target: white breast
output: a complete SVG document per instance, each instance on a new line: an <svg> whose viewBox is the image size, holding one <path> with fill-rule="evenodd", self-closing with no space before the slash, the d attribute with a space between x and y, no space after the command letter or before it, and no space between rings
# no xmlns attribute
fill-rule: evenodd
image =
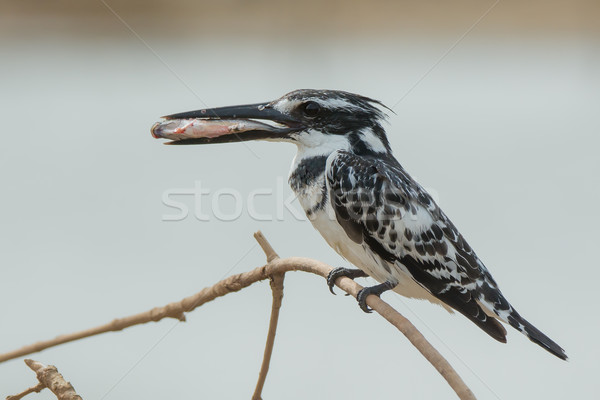
<svg viewBox="0 0 600 400"><path fill-rule="evenodd" d="M296 192L299 201L313 225L331 247L345 259L379 282L391 281L399 283L394 291L406 297L424 299L442 306L447 310L451 312L449 308L414 281L404 266L400 264L390 264L383 260L376 254L371 251L365 243L358 244L351 240L337 220L331 202L327 200L323 208L313 213L308 210L314 210L316 205L322 201L322 188L325 183L325 170L322 175L314 184L306 186ZM383 266L384 262L391 273Z"/></svg>
<svg viewBox="0 0 600 400"><path fill-rule="evenodd" d="M364 243L359 244L351 240L342 227L337 221L335 212L329 200L322 197L328 193L329 187L323 192L327 167L331 162L321 165L322 170L311 171L311 183L291 187L312 224L332 248L345 259L379 282L389 281L398 283L394 291L406 297L425 299L442 306L450 312L450 309L413 280L407 269L399 263L391 264L383 260ZM329 156L327 161L331 161L333 154L336 150L345 148L350 145L343 136L331 139L328 134L329 145L307 146L298 143L298 152L292 163L290 175L306 160L316 157ZM315 140L320 139L319 135L315 135ZM415 221L416 225L424 221Z"/></svg>

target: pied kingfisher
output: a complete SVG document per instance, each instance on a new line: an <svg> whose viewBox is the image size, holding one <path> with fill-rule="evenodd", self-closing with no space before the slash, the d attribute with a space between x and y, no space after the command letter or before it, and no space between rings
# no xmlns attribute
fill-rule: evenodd
<svg viewBox="0 0 600 400"><path fill-rule="evenodd" d="M380 295L389 289L407 297L425 299L440 305L449 311L457 310L496 340L506 343L506 330L499 321L506 323L523 333L532 341L561 359L567 358L563 349L522 317L508 302L488 270L453 224L432 198L404 169L393 155L382 123L386 117L383 103L366 97L342 91L322 90L295 90L272 102L200 110L164 116L167 124L181 124L173 133L154 125L153 136L174 139L170 144L202 144L257 140L263 140L294 143L297 148L288 181L311 222L333 249L359 269L336 268L329 275L328 284L331 291L336 278L343 276L352 278L370 276L381 284L364 288L357 296L360 309L369 312L366 302L367 295ZM196 135L186 133L195 124L210 121L215 125L226 125L233 119L228 130L208 128ZM256 120L270 121L269 125Z"/></svg>

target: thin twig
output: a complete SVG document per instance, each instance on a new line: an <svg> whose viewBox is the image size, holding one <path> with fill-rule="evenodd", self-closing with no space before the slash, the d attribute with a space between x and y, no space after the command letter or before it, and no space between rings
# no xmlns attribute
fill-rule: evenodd
<svg viewBox="0 0 600 400"><path fill-rule="evenodd" d="M58 400L83 400L75 391L72 385L64 379L62 375L58 371L56 367L51 365L47 366L37 361L26 359L24 361L36 374L38 381L54 393Z"/></svg>
<svg viewBox="0 0 600 400"><path fill-rule="evenodd" d="M277 274L272 277L270 282L273 298L268 332L263 359L258 379L252 400L262 400L261 396L269 368L271 357L273 350L280 309L282 304L284 274Z"/></svg>
<svg viewBox="0 0 600 400"><path fill-rule="evenodd" d="M282 303L284 286L283 285L285 273L282 273L271 276L270 285L272 292L272 305L268 333L262 362L256 387L251 400L262 400L262 392L266 379L270 365L278 322L279 314ZM280 258L264 236L259 230L253 235L263 250L267 259L268 263Z"/></svg>
<svg viewBox="0 0 600 400"><path fill-rule="evenodd" d="M276 275L292 271L302 271L326 277L333 268L327 264L312 259L299 257L292 257L283 259L276 258L265 265L244 273L234 275L218 282L212 286L205 288L196 294L183 299L146 312L115 320L110 323L86 330L62 336L49 340L40 342L0 355L0 362L2 362L46 349L57 345L106 332L122 330L128 327L170 317L185 320L184 313L189 312L200 306L217 298L242 289L252 284L269 278ZM377 296L368 296L367 303L372 309L381 315L403 333L444 378L461 399L474 400L475 396L448 362L423 336L409 321ZM363 287L349 278L343 277L337 279L336 285L340 288L355 297ZM256 238L263 249L273 249L258 232Z"/></svg>
<svg viewBox="0 0 600 400"><path fill-rule="evenodd" d="M267 260L268 264L269 263L274 260L279 258L279 256L275 251L264 235L263 235L261 231L260 230L253 234L256 240L261 247L266 256Z"/></svg>
<svg viewBox="0 0 600 400"><path fill-rule="evenodd" d="M40 382L37 385L27 389L24 391L16 395L7 396L5 400L19 400L26 396L27 395L35 392L37 393L46 388L46 386Z"/></svg>
<svg viewBox="0 0 600 400"><path fill-rule="evenodd" d="M5 361L41 351L51 347L107 332L114 331L119 331L129 327L154 321L156 322L166 318L175 318L185 322L185 317L183 313L181 305L186 299L181 302L169 304L163 307L158 307L148 311L123 318L115 319L109 323L85 330L68 334L58 336L52 339L34 343L13 351L5 353L0 355L0 363ZM178 307L174 308L175 304Z"/></svg>

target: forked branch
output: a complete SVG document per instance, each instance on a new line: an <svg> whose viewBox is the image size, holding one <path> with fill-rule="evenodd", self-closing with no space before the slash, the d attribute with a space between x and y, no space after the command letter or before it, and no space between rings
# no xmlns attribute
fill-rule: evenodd
<svg viewBox="0 0 600 400"><path fill-rule="evenodd" d="M196 294L175 302L145 312L114 320L110 323L86 330L56 337L50 340L38 342L4 354L0 354L0 362L2 362L46 349L60 344L111 331L118 331L132 326L160 320L164 318L175 318L185 322L185 314L217 298L242 289L254 283L267 279L272 279L273 301L271 319L262 366L253 398L259 399L269 366L283 291L283 274L292 271L302 271L318 275L326 278L333 267L318 261L301 257L279 258L264 236L258 231L254 236L267 256L267 264L244 273L234 275L218 282L214 285L203 289ZM425 338L412 323L377 296L368 296L367 304L404 334L408 339L437 370L462 400L474 400L475 396L448 362ZM355 297L363 287L347 277L337 278L336 286Z"/></svg>
<svg viewBox="0 0 600 400"><path fill-rule="evenodd" d="M36 374L39 383L35 386L28 389L14 396L7 396L6 400L19 400L30 393L39 392L45 388L47 388L54 393L58 400L83 400L75 391L72 385L64 379L62 375L58 371L56 367L51 365L47 366L37 361L26 359L24 361L28 367L32 369Z"/></svg>

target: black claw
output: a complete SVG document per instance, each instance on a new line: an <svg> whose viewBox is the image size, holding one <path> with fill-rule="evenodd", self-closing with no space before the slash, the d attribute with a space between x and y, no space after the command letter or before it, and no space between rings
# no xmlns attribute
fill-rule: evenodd
<svg viewBox="0 0 600 400"><path fill-rule="evenodd" d="M369 276L363 271L358 269L352 269L339 267L330 271L327 277L327 282L330 292L335 295L333 288L338 277L347 277L353 279L360 277L365 277Z"/></svg>
<svg viewBox="0 0 600 400"><path fill-rule="evenodd" d="M371 313L372 309L367 306L366 302L368 295L376 295L378 298L383 293L394 288L398 284L387 281L384 283L369 287L365 287L358 292L357 297L358 304L361 309L362 310L367 313Z"/></svg>
<svg viewBox="0 0 600 400"><path fill-rule="evenodd" d="M372 294L366 290L370 288L363 288L358 292L357 297L358 304L361 310L362 310L366 313L371 313L372 309L366 304L366 299L369 294Z"/></svg>

